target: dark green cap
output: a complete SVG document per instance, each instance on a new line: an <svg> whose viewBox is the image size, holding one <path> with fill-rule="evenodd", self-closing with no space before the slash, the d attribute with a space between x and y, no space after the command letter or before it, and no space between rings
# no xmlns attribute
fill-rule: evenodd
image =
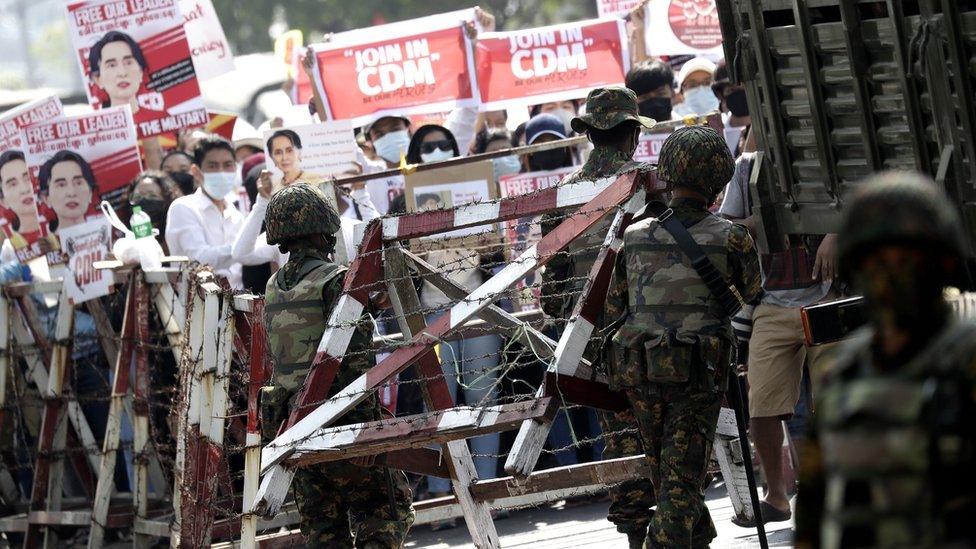
<svg viewBox="0 0 976 549"><path fill-rule="evenodd" d="M637 97L633 91L625 87L613 86L593 89L588 95L585 108L586 114L571 119L571 126L574 131L584 133L590 128L601 130L609 130L626 121L634 121L649 128L655 124L655 120L639 115Z"/></svg>

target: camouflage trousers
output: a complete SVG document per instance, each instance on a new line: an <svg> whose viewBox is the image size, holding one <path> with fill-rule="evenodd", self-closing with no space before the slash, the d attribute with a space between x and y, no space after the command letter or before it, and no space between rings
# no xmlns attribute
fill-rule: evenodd
<svg viewBox="0 0 976 549"><path fill-rule="evenodd" d="M654 506L654 496L653 487L649 479L643 478L625 482L610 488L611 503L607 519L614 524L619 532L628 534L635 533L646 534L652 513L650 508ZM645 450L639 432L622 432L634 429L636 422L632 411L629 407L623 411L614 413L604 411L598 412L598 418L604 433L608 433L606 437L604 450L602 456L604 460L613 459L644 454Z"/></svg>
<svg viewBox="0 0 976 549"><path fill-rule="evenodd" d="M292 484L301 518L301 531L305 538L307 547L384 549L401 547L414 520L411 489L403 472L381 467L360 467L347 462L332 462L299 469Z"/></svg>
<svg viewBox="0 0 976 549"><path fill-rule="evenodd" d="M643 438L652 470L652 480L657 498L657 508L650 521L646 548L662 547L705 548L717 534L704 501L704 481L720 408L722 395L711 384L697 383L693 380L689 383L671 384L645 382L639 386L628 389L627 393Z"/></svg>

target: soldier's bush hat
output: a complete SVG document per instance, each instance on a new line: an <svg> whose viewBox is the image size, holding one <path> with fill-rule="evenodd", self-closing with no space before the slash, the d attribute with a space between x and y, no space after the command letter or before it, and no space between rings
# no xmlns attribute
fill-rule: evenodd
<svg viewBox="0 0 976 549"><path fill-rule="evenodd" d="M678 128L665 140L660 151L657 174L658 178L674 186L689 187L707 195L721 190L731 179L734 173L734 160L723 136L711 127L698 125Z"/></svg>
<svg viewBox="0 0 976 549"><path fill-rule="evenodd" d="M339 216L329 203L322 191L310 185L302 183L290 185L274 194L269 203L265 220L267 242L273 245L299 238L317 235L334 235L340 228Z"/></svg>
<svg viewBox="0 0 976 549"><path fill-rule="evenodd" d="M571 126L574 131L584 134L588 129L609 130L626 121L634 121L648 128L654 125L655 120L639 115L636 95L629 89L617 86L593 89L588 95L584 115L576 117L571 120Z"/></svg>
<svg viewBox="0 0 976 549"><path fill-rule="evenodd" d="M873 247L886 244L900 244L918 246L926 250L958 257L967 249L959 214L942 189L928 177L920 173L909 171L890 171L874 175L858 185L845 205L837 246L838 259L842 277L847 278L857 258Z"/></svg>

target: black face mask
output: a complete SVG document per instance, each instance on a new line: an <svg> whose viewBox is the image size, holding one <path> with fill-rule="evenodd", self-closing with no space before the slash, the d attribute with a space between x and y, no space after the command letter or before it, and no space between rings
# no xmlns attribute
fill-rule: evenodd
<svg viewBox="0 0 976 549"><path fill-rule="evenodd" d="M733 115L739 117L744 117L749 115L749 108L746 95L745 90L736 90L724 98L727 105Z"/></svg>
<svg viewBox="0 0 976 549"><path fill-rule="evenodd" d="M552 149L531 154L529 158L531 166L533 170L544 171L553 170L568 166L571 163L568 158L566 149Z"/></svg>
<svg viewBox="0 0 976 549"><path fill-rule="evenodd" d="M665 121L671 119L672 102L670 98L666 97L651 97L639 103L638 107L640 115L652 118L656 121Z"/></svg>
<svg viewBox="0 0 976 549"><path fill-rule="evenodd" d="M138 206L149 216L154 227L161 228L165 223L168 206L165 200L154 198L141 198L131 204L134 206Z"/></svg>
<svg viewBox="0 0 976 549"><path fill-rule="evenodd" d="M183 195L189 195L195 193L195 183L192 174L185 172L171 172L170 176L180 189Z"/></svg>

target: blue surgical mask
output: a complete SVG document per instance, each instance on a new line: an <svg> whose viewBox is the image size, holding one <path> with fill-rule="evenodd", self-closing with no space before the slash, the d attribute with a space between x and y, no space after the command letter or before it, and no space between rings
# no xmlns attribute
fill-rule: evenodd
<svg viewBox="0 0 976 549"><path fill-rule="evenodd" d="M400 130L388 133L373 141L373 145L376 152L379 156L388 162L393 163L399 163L402 155L406 153L410 142L410 136L407 130Z"/></svg>
<svg viewBox="0 0 976 549"><path fill-rule="evenodd" d="M710 86L700 86L684 92L684 103L686 106L683 110L687 110L687 114L700 115L706 114L716 110L720 103Z"/></svg>
<svg viewBox="0 0 976 549"><path fill-rule="evenodd" d="M439 148L429 153L421 153L421 158L424 163L434 162L448 159L453 158L453 150L443 150Z"/></svg>
<svg viewBox="0 0 976 549"><path fill-rule="evenodd" d="M233 172L207 172L203 174L203 189L208 196L218 200L223 199L229 194L237 188L237 175Z"/></svg>
<svg viewBox="0 0 976 549"><path fill-rule="evenodd" d="M519 157L516 155L509 155L507 156L497 157L492 159L494 174L496 178L508 175L519 173L521 170L521 163Z"/></svg>

